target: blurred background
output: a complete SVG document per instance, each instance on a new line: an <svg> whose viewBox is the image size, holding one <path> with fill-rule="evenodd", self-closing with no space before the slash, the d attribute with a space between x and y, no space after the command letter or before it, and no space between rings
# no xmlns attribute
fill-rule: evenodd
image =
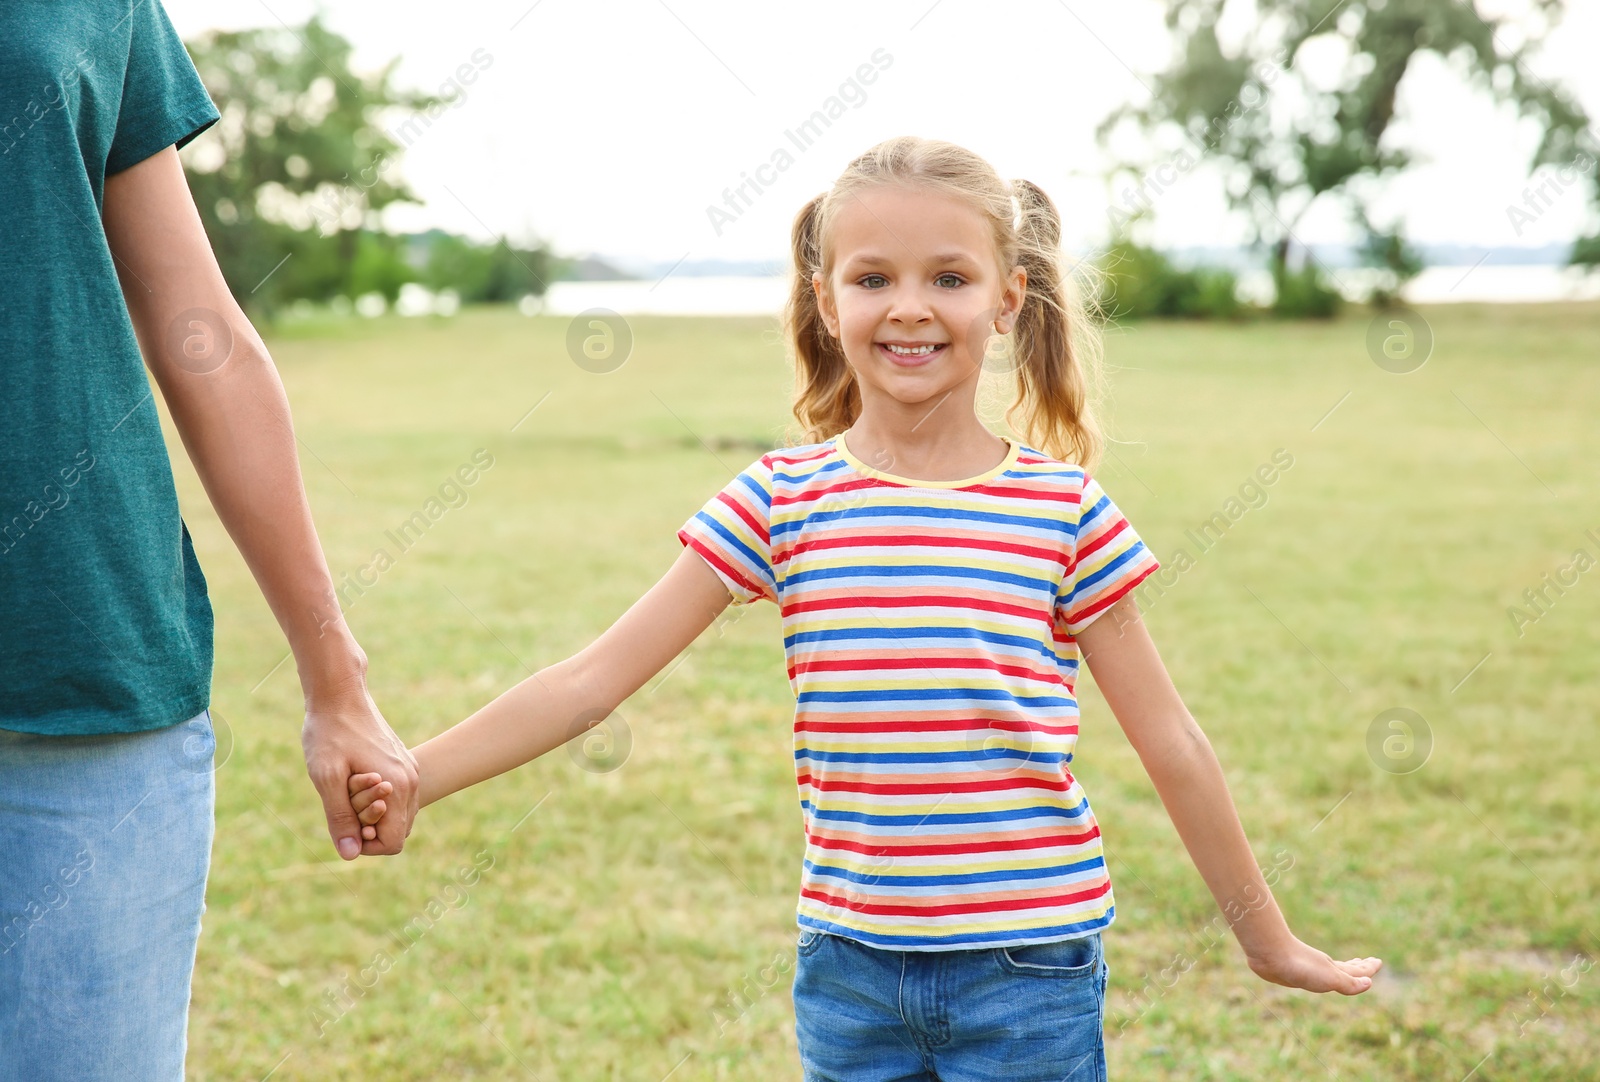
<svg viewBox="0 0 1600 1082"><path fill-rule="evenodd" d="M638 278L668 291L646 302L632 287L561 287L549 299L560 309L600 296L626 307L718 312L774 305L775 285L682 285L691 277L781 276L791 215L865 147L892 133L936 133L989 156L1003 175L1033 179L1065 207L1067 248L1087 258L1124 244L1142 283L1152 249L1182 268L1217 268L1234 274L1252 301L1271 302L1279 275L1311 268L1302 290L1325 286L1358 299L1401 288L1411 300L1546 300L1593 294L1563 267L1600 261L1592 135L1584 103L1600 98L1600 78L1584 58L1600 34L1600 4L1549 2L1386 4L1131 3L1108 8L1022 3L983 14L935 2L906 20L907 7L823 5L805 18L779 7L748 13L644 3L603 10L542 0L521 11L479 5L438 26L431 7L348 2L320 12L302 3L174 3L168 6L226 116L185 156L217 239L238 238L234 282L263 307L379 294L391 305L407 283L470 302L539 296L542 281ZM1215 282L1208 298L1177 309L1227 307L1226 290ZM257 289L260 276L291 251L295 261ZM1154 300L1133 289L1133 312Z"/></svg>
<svg viewBox="0 0 1600 1082"><path fill-rule="evenodd" d="M1595 913L1596 693L1600 344L1599 5L1591 0L1300 0L728 5L697 0L459 5L166 0L223 120L181 152L199 209L233 291L260 326L290 389L308 488L345 612L372 658L372 690L398 733L415 744L594 638L664 571L679 550L674 531L735 473L784 438L792 376L777 325L793 214L871 144L905 132L953 140L1050 193L1104 316L1112 444L1098 475L1164 565L1139 602L1184 699L1217 746L1246 827L1296 933L1337 956L1382 955L1388 964L1370 994L1336 1002L1261 984L1244 965L1114 718L1086 678L1078 774L1101 816L1118 903L1106 1037L1113 1078L1571 1079L1600 1076ZM218 831L192 1013L190 1069L195 1078L773 1079L798 1077L789 1001L800 834L777 611L738 608L584 741L426 811L401 857L335 861L298 750L299 693L281 636L170 433L182 498L217 607Z"/></svg>

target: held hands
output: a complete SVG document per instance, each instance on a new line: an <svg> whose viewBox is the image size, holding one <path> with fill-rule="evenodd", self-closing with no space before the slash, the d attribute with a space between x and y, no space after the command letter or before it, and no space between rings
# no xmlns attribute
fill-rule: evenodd
<svg viewBox="0 0 1600 1082"><path fill-rule="evenodd" d="M394 733L363 686L337 695L308 702L302 738L308 772L323 802L329 830L341 858L351 860L359 856L400 853L418 808L418 791L415 759ZM349 798L348 783L351 776L370 773L388 785L381 820L361 818Z"/></svg>
<svg viewBox="0 0 1600 1082"><path fill-rule="evenodd" d="M387 804L383 798L393 792L393 785L376 773L352 774L348 781L350 802L361 825L361 837L368 842L377 838L377 824L383 817L387 809Z"/></svg>
<svg viewBox="0 0 1600 1082"><path fill-rule="evenodd" d="M1251 970L1263 979L1275 984L1317 992L1336 991L1344 995L1358 995L1372 986L1372 976L1383 966L1380 959L1371 957L1337 961L1324 952L1308 945L1292 935L1281 948L1259 955L1246 955Z"/></svg>

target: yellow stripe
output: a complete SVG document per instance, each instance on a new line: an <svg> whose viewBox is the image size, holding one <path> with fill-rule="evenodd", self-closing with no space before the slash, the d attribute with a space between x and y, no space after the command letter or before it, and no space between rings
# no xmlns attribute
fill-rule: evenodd
<svg viewBox="0 0 1600 1082"><path fill-rule="evenodd" d="M886 882L892 882L897 876L962 875L995 871L999 872L1016 871L1055 866L1067 862L1075 862L1104 855L1098 839L1081 847L1071 847L1071 854L1043 856L1013 862L995 861L934 865L896 865L887 861L859 863L831 859L834 851L828 850L827 866L867 875L876 875ZM972 884L968 885L948 885L940 890L993 889L987 885ZM1100 876L1083 878L1086 885L1099 882ZM817 884L820 888L829 877L817 876ZM854 885L854 889L872 893L872 888ZM824 863L815 856L811 856L813 863Z"/></svg>

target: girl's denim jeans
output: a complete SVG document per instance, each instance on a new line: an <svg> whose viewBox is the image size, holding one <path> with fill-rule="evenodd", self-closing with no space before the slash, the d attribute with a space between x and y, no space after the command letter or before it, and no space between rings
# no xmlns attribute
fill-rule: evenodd
<svg viewBox="0 0 1600 1082"><path fill-rule="evenodd" d="M993 1082L1104 1082L1106 1075L1103 1030L1105 992L1108 976L1100 934L1052 943L981 950L923 951L886 950L810 929L800 932L794 988L798 1043L806 1082Z"/></svg>

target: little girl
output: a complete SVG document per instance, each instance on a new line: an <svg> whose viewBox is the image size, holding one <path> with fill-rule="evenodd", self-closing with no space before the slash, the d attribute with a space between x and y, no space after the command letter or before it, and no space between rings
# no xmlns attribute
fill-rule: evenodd
<svg viewBox="0 0 1600 1082"><path fill-rule="evenodd" d="M1105 964L1101 935L1116 913L1096 816L1069 767L1077 740L1079 659L1086 660L1257 975L1276 984L1355 995L1369 987L1378 959L1335 960L1292 935L1249 848L1213 750L1173 687L1129 593L1160 565L1090 471L1102 447L1089 402L1094 341L1061 265L1058 211L1036 185L1002 181L983 159L952 144L903 136L871 148L797 215L792 240L796 277L785 320L796 363L800 444L762 455L678 531L685 550L658 583L588 648L515 686L469 718L415 749L423 806L543 755L610 712L691 644L727 605L766 599L779 605L795 706L794 753L805 830L793 1002L806 1080L1104 1079ZM975 399L986 360L1015 391L1007 418L1021 439L1000 438L979 421ZM364 822L381 815L387 784L368 774L351 779Z"/></svg>

